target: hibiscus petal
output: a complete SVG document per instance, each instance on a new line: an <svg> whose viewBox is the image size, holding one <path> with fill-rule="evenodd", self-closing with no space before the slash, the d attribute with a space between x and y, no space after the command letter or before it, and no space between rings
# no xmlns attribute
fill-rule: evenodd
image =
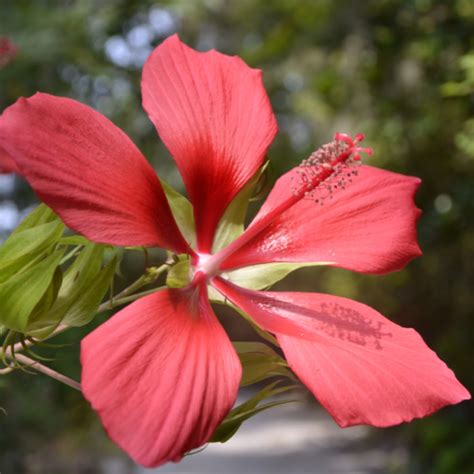
<svg viewBox="0 0 474 474"><path fill-rule="evenodd" d="M412 259L421 254L416 237L416 222L420 214L413 201L414 194L420 183L419 179L366 166L360 166L358 175L345 189L335 190L332 198L327 198L322 206L309 199L302 199L277 217L261 232L223 262L222 268L232 268L275 261L284 262L331 262L336 266L360 272L379 274L401 269ZM269 212L291 196L298 175L295 169L279 179L250 227L257 222L264 219Z"/></svg>
<svg viewBox="0 0 474 474"><path fill-rule="evenodd" d="M186 452L203 444L209 439L235 402L241 375L241 366L237 355L225 332L212 311L205 295L198 296L189 290L163 290L141 299L122 310L84 339L81 346L82 378L82 392L98 413L109 436L137 462L145 466L157 466L168 461L179 461Z"/></svg>
<svg viewBox="0 0 474 474"><path fill-rule="evenodd" d="M45 203L58 213L69 227L94 241L118 245L132 245L161 246L180 252L186 252L187 245L177 227L158 179L152 168L128 137L105 117L92 109L73 100L39 93L28 99L20 99L0 116L0 143L14 158L22 174Z"/></svg>
<svg viewBox="0 0 474 474"><path fill-rule="evenodd" d="M372 308L348 299L322 294L279 292L257 292L242 289L232 284L215 279L214 284L229 300L250 315L263 328L275 334L291 368L342 427L365 424L381 427L394 425L431 414L444 406L457 403L470 398L470 394L457 380L452 372L425 343L415 330L401 327L389 321Z"/></svg>
<svg viewBox="0 0 474 474"><path fill-rule="evenodd" d="M19 173L18 167L17 167L15 162L11 156L1 147L0 148L0 174L15 173Z"/></svg>
<svg viewBox="0 0 474 474"><path fill-rule="evenodd" d="M152 54L144 66L142 82L143 105L163 141L175 159L194 207L197 230L199 251L210 252L215 229L223 213L233 198L263 163L265 154L277 131L277 125L267 96L262 83L261 71L249 68L240 58L223 55L214 50L204 53L198 53L181 42L176 34L164 41Z"/></svg>

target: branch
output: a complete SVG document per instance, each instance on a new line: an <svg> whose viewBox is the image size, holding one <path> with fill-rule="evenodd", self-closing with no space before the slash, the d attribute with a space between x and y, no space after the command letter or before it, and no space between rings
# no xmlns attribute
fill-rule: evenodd
<svg viewBox="0 0 474 474"><path fill-rule="evenodd" d="M28 367L32 368L37 371L57 380L62 383L67 385L77 390L81 391L81 387L78 382L64 375L59 373L48 367L36 361L29 358L22 354L16 354L15 359L23 363Z"/></svg>

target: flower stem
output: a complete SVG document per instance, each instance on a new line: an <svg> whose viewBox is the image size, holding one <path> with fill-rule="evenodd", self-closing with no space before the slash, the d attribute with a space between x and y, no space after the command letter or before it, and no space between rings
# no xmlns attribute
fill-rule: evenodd
<svg viewBox="0 0 474 474"><path fill-rule="evenodd" d="M151 267L146 270L146 272L128 287L106 302L100 305L97 312L101 312L105 310L110 309L121 303L117 303L117 300L121 299L131 294L144 286L154 282L159 276L169 268L169 265L166 263L158 267Z"/></svg>

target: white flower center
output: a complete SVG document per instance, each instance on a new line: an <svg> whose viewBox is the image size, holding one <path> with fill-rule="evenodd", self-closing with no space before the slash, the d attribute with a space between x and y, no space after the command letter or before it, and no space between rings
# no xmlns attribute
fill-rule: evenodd
<svg viewBox="0 0 474 474"><path fill-rule="evenodd" d="M198 253L198 259L197 263L193 267L193 276L195 277L201 275L207 279L209 279L217 275L219 272L218 262L214 259L213 259L211 254Z"/></svg>

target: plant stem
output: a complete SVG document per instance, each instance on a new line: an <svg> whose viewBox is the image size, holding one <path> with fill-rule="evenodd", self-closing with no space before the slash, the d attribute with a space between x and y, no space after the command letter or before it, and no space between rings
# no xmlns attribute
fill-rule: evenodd
<svg viewBox="0 0 474 474"><path fill-rule="evenodd" d="M48 367L22 354L16 354L15 359L23 363L28 367L30 367L37 371L57 380L77 390L81 391L81 387L78 382L64 375L59 373Z"/></svg>
<svg viewBox="0 0 474 474"><path fill-rule="evenodd" d="M15 344L13 347L13 351L15 354L20 351L24 350L25 346L30 346L34 344L35 343L29 340L25 340L22 344L21 342ZM48 339L55 336L60 333L71 327L71 326L64 325L60 325L46 338ZM11 350L6 350L5 352L8 357L11 353Z"/></svg>
<svg viewBox="0 0 474 474"><path fill-rule="evenodd" d="M156 268L151 268L147 269L146 273L144 274L128 287L106 302L100 305L97 312L103 311L107 309L111 309L117 304L116 301L127 296L146 285L152 283L164 272L170 267L166 263Z"/></svg>
<svg viewBox="0 0 474 474"><path fill-rule="evenodd" d="M138 293L128 296L122 298L114 299L114 306L116 306L124 304L129 302L134 301L145 296L152 294L166 287L163 287L165 286L161 287L155 288Z"/></svg>
<svg viewBox="0 0 474 474"><path fill-rule="evenodd" d="M78 251L81 247L80 244L79 246L75 246L68 254L61 259L60 264L60 265L72 258Z"/></svg>

